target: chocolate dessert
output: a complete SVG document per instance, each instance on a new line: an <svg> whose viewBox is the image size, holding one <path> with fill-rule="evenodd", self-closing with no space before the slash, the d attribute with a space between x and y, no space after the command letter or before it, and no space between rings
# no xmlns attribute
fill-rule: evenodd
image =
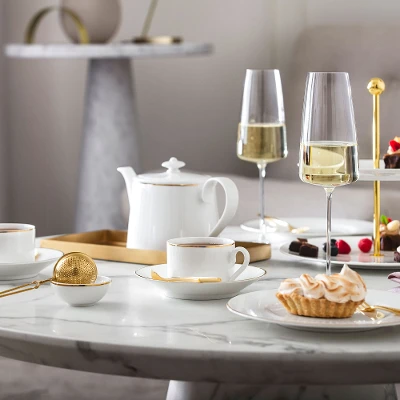
<svg viewBox="0 0 400 400"><path fill-rule="evenodd" d="M385 164L385 168L388 169L400 169L400 137L395 137L393 141L392 139L389 143L387 154L384 155L383 159Z"/></svg>
<svg viewBox="0 0 400 400"><path fill-rule="evenodd" d="M390 236L386 236L386 235L381 237L380 241L380 245L381 251L395 251L400 245L400 235Z"/></svg>
<svg viewBox="0 0 400 400"><path fill-rule="evenodd" d="M395 251L400 245L400 224L398 220L394 220L387 223L388 224L381 223L380 228L381 237L380 242L380 247L381 251ZM384 221L385 215L382 220Z"/></svg>
<svg viewBox="0 0 400 400"><path fill-rule="evenodd" d="M303 242L299 250L299 255L306 257L317 258L318 256L318 247L314 245L312 245L306 242Z"/></svg>
<svg viewBox="0 0 400 400"><path fill-rule="evenodd" d="M289 246L289 251L290 251L294 252L299 253L300 247L305 243L307 243L307 239L300 239L300 238L295 241L292 241Z"/></svg>

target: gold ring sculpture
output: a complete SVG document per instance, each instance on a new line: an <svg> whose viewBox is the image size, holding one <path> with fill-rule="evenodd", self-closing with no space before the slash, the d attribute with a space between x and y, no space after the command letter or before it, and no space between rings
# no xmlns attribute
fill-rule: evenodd
<svg viewBox="0 0 400 400"><path fill-rule="evenodd" d="M373 97L373 165L374 169L379 169L380 157L380 96L386 88L383 80L379 78L372 78L367 87L368 91ZM374 256L378 257L382 255L380 251L380 181L376 180L374 182Z"/></svg>
<svg viewBox="0 0 400 400"><path fill-rule="evenodd" d="M89 44L90 42L89 36L88 32L79 16L73 11L64 7L60 7L53 6L47 7L39 11L33 16L28 25L25 32L25 44L33 44L36 32L39 25L44 16L53 11L60 11L65 14L69 16L74 23L78 31L79 36L80 40L80 44Z"/></svg>

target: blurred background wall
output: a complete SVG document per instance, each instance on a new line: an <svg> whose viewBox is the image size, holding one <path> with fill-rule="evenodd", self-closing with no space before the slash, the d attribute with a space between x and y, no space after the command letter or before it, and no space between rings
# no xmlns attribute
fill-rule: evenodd
<svg viewBox="0 0 400 400"><path fill-rule="evenodd" d="M216 53L206 57L134 61L134 70L142 137L143 170L155 169L172 155L182 158L190 169L253 176L258 175L254 165L239 161L235 155L235 144L245 68L279 68L282 74L287 116L290 157L286 164L278 163L268 168L268 174L277 178L296 179L302 101L306 71L312 70L348 70L351 76L359 135L361 139L361 153L365 158L370 153L370 97L365 88L369 78L377 74L391 84L382 102L387 102L383 110L384 150L388 138L398 135L396 110L399 99L400 78L397 71L397 44L400 31L397 27L400 14L400 3L396 0L260 0L170 0L161 1L153 25L152 34L181 34L186 41L214 43ZM5 67L4 80L0 83L1 99L5 115L0 120L0 135L7 133L8 147L0 146L2 166L7 173L0 175L0 180L9 177L9 210L0 196L0 211L3 219L30 222L38 226L39 235L73 231L86 72L86 62L77 60L15 60L2 58L0 68ZM58 3L50 0L3 0L2 20L3 38L6 42L22 42L24 29L31 16L41 7ZM122 0L123 20L116 41L131 38L139 33L150 0ZM45 20L37 37L37 42L57 42L66 41L55 14Z"/></svg>

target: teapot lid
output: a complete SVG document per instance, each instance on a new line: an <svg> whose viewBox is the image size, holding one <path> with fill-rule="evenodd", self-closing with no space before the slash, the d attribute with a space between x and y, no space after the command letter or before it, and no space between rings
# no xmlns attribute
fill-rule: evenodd
<svg viewBox="0 0 400 400"><path fill-rule="evenodd" d="M138 179L141 183L158 185L173 186L187 186L196 185L204 182L204 181L210 177L204 175L181 172L180 168L184 167L185 163L181 161L174 157L173 157L168 161L162 163L162 167L167 168L167 171L160 173L153 173L138 175Z"/></svg>

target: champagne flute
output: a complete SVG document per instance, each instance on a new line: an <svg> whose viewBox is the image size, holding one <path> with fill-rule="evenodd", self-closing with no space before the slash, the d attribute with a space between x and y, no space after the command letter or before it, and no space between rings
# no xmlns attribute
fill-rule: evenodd
<svg viewBox="0 0 400 400"><path fill-rule="evenodd" d="M287 146L285 118L283 98L281 80L279 70L254 70L248 69L246 72L242 105L241 118L238 129L237 154L240 159L257 164L259 171L260 215L259 227L261 232L270 231L275 231L275 228L266 227L265 219L264 200L264 183L267 164L286 158L288 153Z"/></svg>
<svg viewBox="0 0 400 400"><path fill-rule="evenodd" d="M321 186L325 189L327 202L326 223L326 274L331 275L331 205L333 192L336 187L350 184L358 180L358 156L356 130L349 77L348 73L342 72L310 72L307 77L303 107L302 126L299 162L299 176L302 181L314 185Z"/></svg>

